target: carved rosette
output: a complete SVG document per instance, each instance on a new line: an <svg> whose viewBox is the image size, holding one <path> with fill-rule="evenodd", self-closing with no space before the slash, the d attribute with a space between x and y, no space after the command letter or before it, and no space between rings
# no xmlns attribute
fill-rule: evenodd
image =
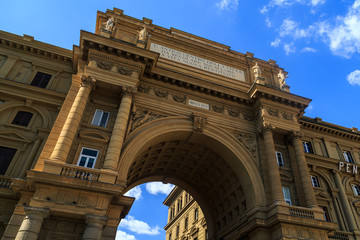
<svg viewBox="0 0 360 240"><path fill-rule="evenodd" d="M228 111L229 115L233 117L239 117L240 115L240 111L237 109L233 109L229 108Z"/></svg>
<svg viewBox="0 0 360 240"><path fill-rule="evenodd" d="M102 61L96 61L96 64L98 68L109 71L114 65L110 63Z"/></svg>
<svg viewBox="0 0 360 240"><path fill-rule="evenodd" d="M80 87L89 87L91 88L95 86L96 80L93 76L89 76L82 74L81 77L81 82Z"/></svg>
<svg viewBox="0 0 360 240"><path fill-rule="evenodd" d="M279 111L276 109L268 107L267 110L268 113L272 116L279 117Z"/></svg>
<svg viewBox="0 0 360 240"><path fill-rule="evenodd" d="M224 111L224 106L218 105L214 105L216 104L212 105L212 109L216 112L219 113L223 113Z"/></svg>
<svg viewBox="0 0 360 240"><path fill-rule="evenodd" d="M168 92L166 90L160 89L155 89L154 91L156 95L157 96L161 98L166 98L168 96Z"/></svg>
<svg viewBox="0 0 360 240"><path fill-rule="evenodd" d="M256 136L252 134L248 134L244 133L236 132L235 135L236 138L247 148L254 158L257 158L257 149Z"/></svg>
<svg viewBox="0 0 360 240"><path fill-rule="evenodd" d="M127 76L131 76L134 71L133 69L123 66L118 66L117 69L120 74Z"/></svg>
<svg viewBox="0 0 360 240"><path fill-rule="evenodd" d="M284 119L291 121L293 121L293 114L286 112L282 112L282 115Z"/></svg>
<svg viewBox="0 0 360 240"><path fill-rule="evenodd" d="M186 97L185 95L177 94L173 94L172 96L174 101L181 103L185 103L186 101Z"/></svg>
<svg viewBox="0 0 360 240"><path fill-rule="evenodd" d="M160 118L165 117L163 116L146 110L140 109L141 110L137 110L132 113L132 119L131 117L132 122L131 124L131 128L130 132L134 131L137 128L142 125L146 123L154 120Z"/></svg>
<svg viewBox="0 0 360 240"><path fill-rule="evenodd" d="M144 93L148 93L150 91L150 87L146 85L142 84L141 83L138 87L138 91Z"/></svg>
<svg viewBox="0 0 360 240"><path fill-rule="evenodd" d="M201 116L197 116L193 114L192 116L193 124L193 131L196 132L200 133L203 132L203 128L205 127L207 123L207 119L206 118Z"/></svg>

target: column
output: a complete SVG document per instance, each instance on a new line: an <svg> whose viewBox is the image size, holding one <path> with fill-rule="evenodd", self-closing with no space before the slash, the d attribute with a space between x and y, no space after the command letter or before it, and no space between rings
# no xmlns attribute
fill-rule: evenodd
<svg viewBox="0 0 360 240"><path fill-rule="evenodd" d="M271 192L272 202L278 201L279 202L284 202L284 199L282 191L282 187L279 170L276 157L274 144L273 139L273 135L272 130L273 132L274 127L269 124L267 124L263 126L263 134L265 147L266 157L266 163L267 169L270 185Z"/></svg>
<svg viewBox="0 0 360 240"><path fill-rule="evenodd" d="M87 215L86 216L86 223L87 225L83 234L82 240L100 240L102 234L102 230L107 221L107 217L106 216L102 216L89 214Z"/></svg>
<svg viewBox="0 0 360 240"><path fill-rule="evenodd" d="M340 230L345 231L346 231L346 230L343 220L341 212L340 207L338 204L338 193L336 192L337 193L332 192L333 202L333 206L334 204L335 211L337 218L338 221L337 221L340 227Z"/></svg>
<svg viewBox="0 0 360 240"><path fill-rule="evenodd" d="M298 132L293 132L292 139L296 158L299 171L300 179L303 190L304 195L307 208L308 207L317 207L317 203L315 195L311 181L307 162L305 156L303 147L302 142L300 138L302 133Z"/></svg>
<svg viewBox="0 0 360 240"><path fill-rule="evenodd" d="M103 168L106 169L116 171L125 135L129 117L131 111L131 107L133 95L135 93L135 89L130 87L123 87L123 95L114 126L109 144Z"/></svg>
<svg viewBox="0 0 360 240"><path fill-rule="evenodd" d="M335 184L336 186L339 190L339 197L340 203L344 212L345 218L350 229L351 230L356 230L356 224L353 216L351 210L350 206L344 187L343 187L339 173L337 170L332 170L335 181Z"/></svg>
<svg viewBox="0 0 360 240"><path fill-rule="evenodd" d="M65 162L80 124L90 93L96 81L93 77L89 76L81 75L81 82L79 90L76 96L69 113L67 117L61 132L50 159L58 160L64 162Z"/></svg>
<svg viewBox="0 0 360 240"><path fill-rule="evenodd" d="M24 210L26 215L22 223L16 236L15 240L37 240L38 238L39 232L40 232L43 220L45 218L49 215L49 210L44 208L32 207L25 207Z"/></svg>

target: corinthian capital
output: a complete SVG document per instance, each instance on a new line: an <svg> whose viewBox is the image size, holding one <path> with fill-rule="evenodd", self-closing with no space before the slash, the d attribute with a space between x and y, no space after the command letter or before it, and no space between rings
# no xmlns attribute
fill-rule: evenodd
<svg viewBox="0 0 360 240"><path fill-rule="evenodd" d="M137 92L136 88L127 86L123 86L125 87L122 87L122 90L123 96L129 96L133 97L136 92Z"/></svg>
<svg viewBox="0 0 360 240"><path fill-rule="evenodd" d="M81 82L80 86L82 87L87 86L87 87L91 87L95 86L96 80L93 76L89 76L82 74L81 77Z"/></svg>
<svg viewBox="0 0 360 240"><path fill-rule="evenodd" d="M298 131L293 131L291 134L291 138L294 139L301 139L302 138L304 134L302 132Z"/></svg>

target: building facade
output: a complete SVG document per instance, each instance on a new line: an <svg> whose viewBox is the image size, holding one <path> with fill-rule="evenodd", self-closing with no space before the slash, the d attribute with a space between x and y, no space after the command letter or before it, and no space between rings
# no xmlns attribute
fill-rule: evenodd
<svg viewBox="0 0 360 240"><path fill-rule="evenodd" d="M208 239L208 235L206 221L203 213L200 207L191 195L185 191L177 187L175 187L172 191L167 197L164 201L163 204L169 207L167 224L164 228L166 232L165 240L175 240L173 239L188 240L192 239L197 240L204 240Z"/></svg>
<svg viewBox="0 0 360 240"><path fill-rule="evenodd" d="M36 41L30 36L18 36L0 31L0 231L3 239L114 239L119 221L126 216L134 200L122 195L128 190L144 182L157 181L173 183L193 196L204 215L208 239L359 239L360 195L359 170L360 132L354 128L350 129L302 116L311 100L291 93L285 81L287 73L273 60L265 61L257 58L251 53L238 53L228 46L172 28L166 29L152 23L151 19L134 19L115 8L104 12L98 12L95 33L81 31L80 44L71 51Z"/></svg>

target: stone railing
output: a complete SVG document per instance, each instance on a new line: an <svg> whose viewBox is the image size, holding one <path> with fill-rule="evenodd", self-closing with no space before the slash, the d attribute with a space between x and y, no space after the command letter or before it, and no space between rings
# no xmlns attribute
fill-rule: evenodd
<svg viewBox="0 0 360 240"><path fill-rule="evenodd" d="M314 213L313 211L309 209L310 210L306 209L297 207L289 207L290 215L293 216L302 217L307 218L314 219Z"/></svg>
<svg viewBox="0 0 360 240"><path fill-rule="evenodd" d="M0 176L0 188L4 188L9 189L11 188L11 184L12 182L10 177L2 176Z"/></svg>
<svg viewBox="0 0 360 240"><path fill-rule="evenodd" d="M350 239L349 235L353 235L351 233L345 232L336 231L333 236L332 234L331 236L330 234L329 239L344 240L350 240ZM353 239L352 237L351 239Z"/></svg>
<svg viewBox="0 0 360 240"><path fill-rule="evenodd" d="M93 181L99 181L99 178L100 174L97 170L91 169L85 169L81 167L73 166L63 166L61 170L60 175L63 176L75 178L84 180Z"/></svg>

